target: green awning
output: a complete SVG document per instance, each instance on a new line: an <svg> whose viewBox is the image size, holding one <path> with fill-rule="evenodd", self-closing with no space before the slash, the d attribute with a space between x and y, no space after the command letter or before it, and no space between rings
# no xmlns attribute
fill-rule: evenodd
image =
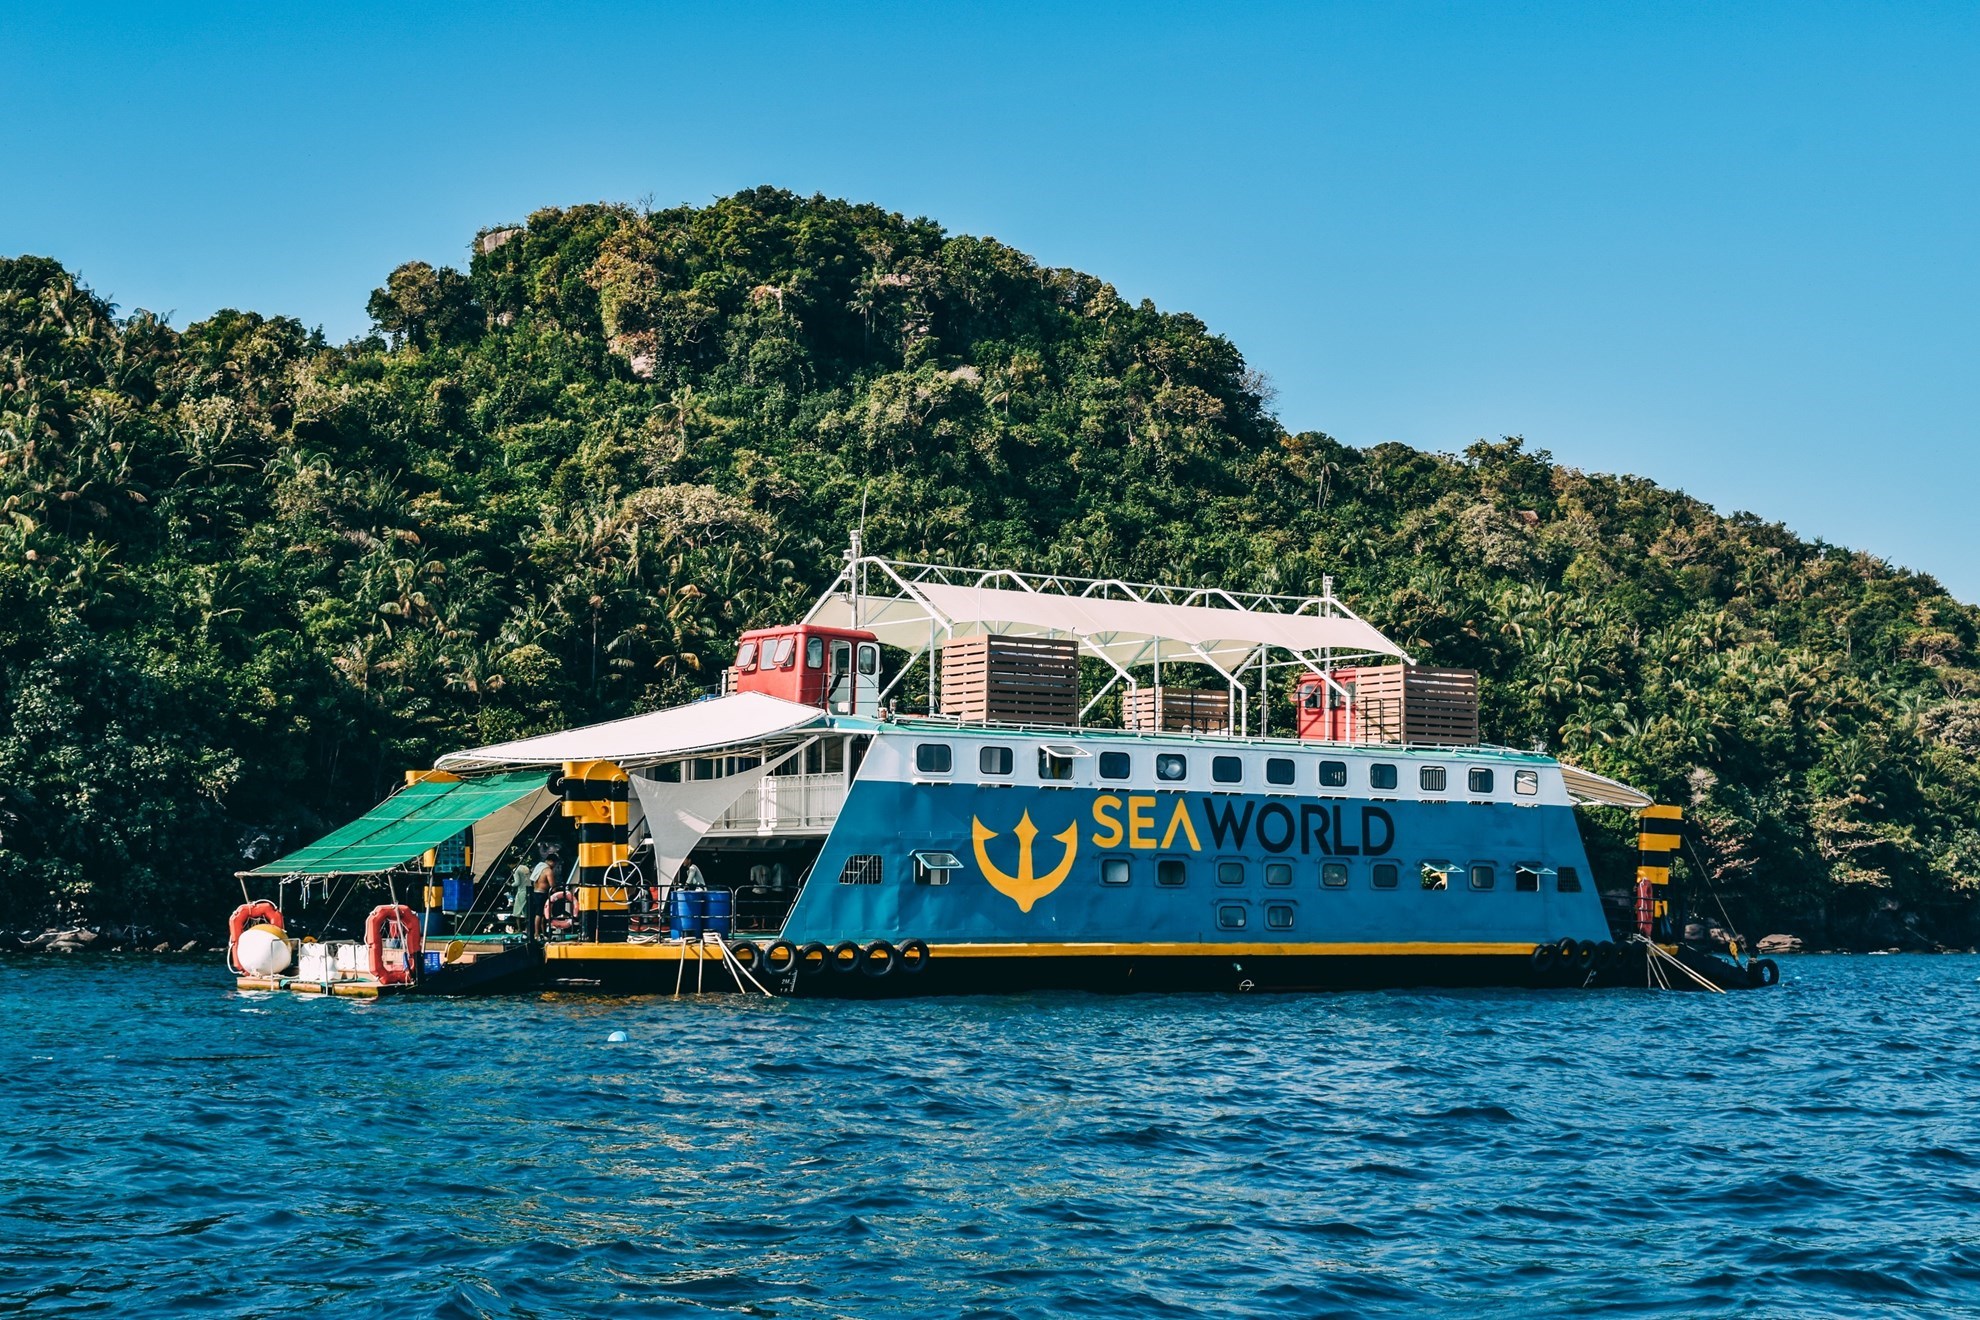
<svg viewBox="0 0 1980 1320"><path fill-rule="evenodd" d="M371 875L392 869L472 827L475 823L545 787L547 774L539 769L467 780L416 783L401 789L361 818L291 854L245 874L269 876Z"/></svg>

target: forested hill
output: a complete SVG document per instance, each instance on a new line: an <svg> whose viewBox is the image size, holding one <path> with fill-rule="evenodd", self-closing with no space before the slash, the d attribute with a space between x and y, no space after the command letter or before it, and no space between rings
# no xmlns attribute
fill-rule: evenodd
<svg viewBox="0 0 1980 1320"><path fill-rule="evenodd" d="M695 209L552 209L476 237L466 272L406 264L370 298L375 335L336 346L292 319L230 310L178 331L144 311L122 317L51 259L0 260L0 879L10 921L40 920L55 900L93 917L209 915L226 905L233 870L353 814L438 751L674 702L710 684L740 627L792 617L829 578L864 496L869 546L899 556L1305 592L1332 571L1344 596L1424 659L1485 672L1488 737L1555 750L1695 808L1723 883L1757 919L1849 934L1902 914L1964 939L1980 867L1980 619L1930 580L1630 477L1589 476L1503 440L1448 456L1284 432L1238 350L1193 317L1126 302L1104 281L876 208L762 189Z"/></svg>

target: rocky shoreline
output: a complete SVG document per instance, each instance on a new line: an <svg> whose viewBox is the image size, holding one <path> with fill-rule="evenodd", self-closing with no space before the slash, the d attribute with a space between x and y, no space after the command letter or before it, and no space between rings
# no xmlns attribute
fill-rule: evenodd
<svg viewBox="0 0 1980 1320"><path fill-rule="evenodd" d="M211 933L176 924L162 929L147 926L46 928L38 933L0 931L0 953L28 954L133 953L171 956L225 953L226 944Z"/></svg>

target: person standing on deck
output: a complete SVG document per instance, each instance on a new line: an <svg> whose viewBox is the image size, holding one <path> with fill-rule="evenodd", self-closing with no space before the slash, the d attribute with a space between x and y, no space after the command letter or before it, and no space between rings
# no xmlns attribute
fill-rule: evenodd
<svg viewBox="0 0 1980 1320"><path fill-rule="evenodd" d="M544 845L540 855L540 859L530 878L531 891L530 908L532 916L531 928L532 938L542 939L545 917L544 908L556 882L560 849L554 844Z"/></svg>

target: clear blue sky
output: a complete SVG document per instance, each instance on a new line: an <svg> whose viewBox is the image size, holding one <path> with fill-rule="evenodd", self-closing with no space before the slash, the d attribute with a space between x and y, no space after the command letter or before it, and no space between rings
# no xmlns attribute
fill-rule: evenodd
<svg viewBox="0 0 1980 1320"><path fill-rule="evenodd" d="M464 263L473 230L549 205L601 199L700 202L759 182L873 201L1100 275L1129 296L1197 313L1276 383L1281 420L1362 445L1387 440L1454 451L1478 436L1517 433L1578 467L1633 472L1934 574L1967 601L1980 599L1980 6L1899 4L869 5L732 4L43 5L17 0L0 11L0 251L55 255L122 306L170 311L178 325L227 305L298 316L339 338L364 331L364 297L401 260Z"/></svg>

